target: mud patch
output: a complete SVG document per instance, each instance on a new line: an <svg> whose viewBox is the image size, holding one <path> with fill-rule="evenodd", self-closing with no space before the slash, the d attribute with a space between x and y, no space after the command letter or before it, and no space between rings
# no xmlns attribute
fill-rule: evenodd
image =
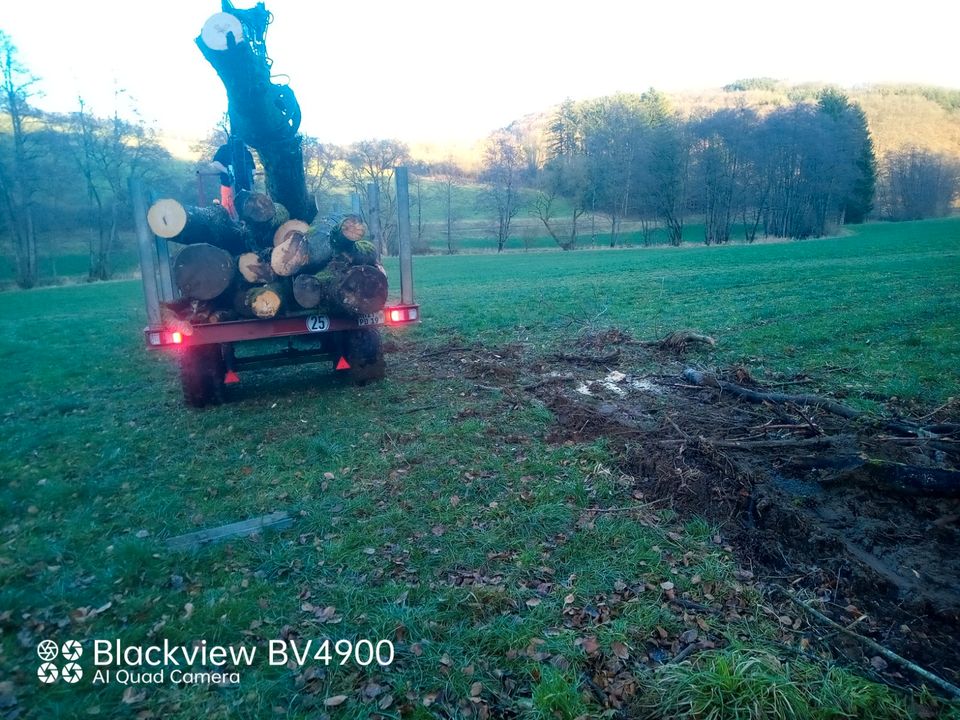
<svg viewBox="0 0 960 720"><path fill-rule="evenodd" d="M620 331L605 331L569 344L584 351L584 355L546 355L518 346L489 350L477 347L454 361L467 377L497 385L512 400L533 396L551 410L556 422L547 440L555 442L582 442L601 437L608 439L625 475L633 478L632 494L674 509L684 518L701 517L722 525L724 534L761 582L774 582L824 598L829 614L844 626L856 621L858 630L957 684L960 672L960 498L926 497L896 492L857 467L858 458L953 470L960 468L960 425L952 405L922 419L924 425L938 432L897 433L889 418L851 421L814 408L786 404L751 405L713 390L688 385L681 374L686 364L672 354L642 346ZM724 379L762 389L747 367L734 367ZM812 380L805 375L782 379L781 385L803 384L805 392ZM848 655L862 653L862 648L844 648ZM904 677L887 677L903 684Z"/></svg>

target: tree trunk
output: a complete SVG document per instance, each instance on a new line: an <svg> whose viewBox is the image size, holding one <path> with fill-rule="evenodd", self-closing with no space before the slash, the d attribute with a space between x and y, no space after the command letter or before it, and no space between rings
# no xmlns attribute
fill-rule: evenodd
<svg viewBox="0 0 960 720"><path fill-rule="evenodd" d="M227 41L225 49L210 49L199 36L196 42L202 54L215 70L223 83L228 97L228 109L232 132L257 151L263 166L268 194L275 200L285 205L291 216L309 222L315 217L317 209L307 191L301 137L297 132L300 124L300 109L292 90L287 86L273 84L265 47L260 46L263 52L255 52L247 38L237 42Z"/></svg>
<svg viewBox="0 0 960 720"><path fill-rule="evenodd" d="M152 205L147 214L148 225L157 236L187 245L199 243L211 244L233 254L239 254L247 251L252 244L250 231L243 225L234 222L225 208L219 205L207 207L196 207L184 205L173 199L161 199Z"/></svg>
<svg viewBox="0 0 960 720"><path fill-rule="evenodd" d="M230 285L236 275L236 265L230 254L224 250L209 244L199 243L184 247L173 262L173 280L184 298L199 300L210 300L222 294Z"/></svg>

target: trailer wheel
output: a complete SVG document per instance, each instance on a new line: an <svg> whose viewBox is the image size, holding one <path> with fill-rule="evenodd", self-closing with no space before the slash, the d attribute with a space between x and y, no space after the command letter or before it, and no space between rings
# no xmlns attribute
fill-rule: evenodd
<svg viewBox="0 0 960 720"><path fill-rule="evenodd" d="M224 399L224 385L225 365L219 344L183 348L180 358L180 372L184 401L190 407L201 408L209 404L221 404Z"/></svg>
<svg viewBox="0 0 960 720"><path fill-rule="evenodd" d="M353 381L360 384L384 378L386 369L380 333L376 328L366 328L348 333L346 357L351 366L350 375Z"/></svg>

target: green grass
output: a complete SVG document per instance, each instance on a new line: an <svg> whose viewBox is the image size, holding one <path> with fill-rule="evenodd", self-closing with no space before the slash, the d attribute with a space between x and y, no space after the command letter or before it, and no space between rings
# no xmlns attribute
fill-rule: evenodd
<svg viewBox="0 0 960 720"><path fill-rule="evenodd" d="M754 372L820 373L833 389L851 393L874 392L936 403L955 393L960 376L953 360L960 352L960 290L960 222L954 219L903 224L869 224L848 238L742 246L576 252L497 256L416 259L418 290L433 327L443 333L457 332L493 343L528 337L538 343L567 327L617 325L637 337L652 338L679 328L695 327L720 339L714 362L747 364Z"/></svg>
<svg viewBox="0 0 960 720"><path fill-rule="evenodd" d="M842 718L914 718L914 710L906 700L885 687L862 683L834 667L825 670L808 659L785 661L772 654L735 646L724 650L706 653L693 662L667 666L655 673L655 681L651 683L652 692L645 701L652 716L704 720L747 720L767 717L788 720L830 720Z"/></svg>
<svg viewBox="0 0 960 720"><path fill-rule="evenodd" d="M666 581L698 598L694 575L715 586L715 597L735 592L735 559L709 540L717 530L701 520L664 514L648 526L616 513L581 525L582 508L636 502L605 470L614 463L606 443L549 444L550 413L536 403L516 404L457 373L435 372L427 361L416 367L395 354L387 381L362 389L331 384L325 370L310 366L245 374L239 402L197 413L182 409L174 368L141 348L141 289L134 281L5 293L0 328L2 417L0 450L0 682L7 678L26 718L127 717L145 711L164 718L373 717L383 696L393 697L385 717L468 717L480 705L526 717L595 717L603 711L583 678L618 643L639 659L661 628L672 636L688 626L658 601L659 590L619 601L619 587ZM413 352L452 341L499 347L518 340L552 352L586 327L618 326L643 339L680 327L696 327L721 339L716 352L691 358L705 365L745 362L758 374L809 372L825 390L845 390L859 403L863 392L893 393L929 408L958 387L960 221L868 226L847 239L744 247L597 251L417 258L415 283L426 321L406 335ZM126 643L264 643L289 631L303 638L388 638L397 643L397 662L384 671L352 665L309 672L261 666L245 671L239 688L151 687L125 704L122 686L38 685L34 647L41 638L122 639ZM638 670L636 679L655 714L704 717L716 707L794 708L831 682L843 685L841 711L796 717L902 717L905 700L835 666L772 664L770 648L757 645L706 655L659 678ZM282 509L298 518L291 530L185 554L164 550L163 538ZM607 602L609 619L573 622L565 612ZM747 620L756 638L770 635L763 615ZM311 608L336 607L334 623L321 623ZM739 633L718 621L713 632L720 642ZM341 694L347 702L325 710L323 699ZM584 652L586 637L596 638L598 656ZM371 699L361 691L373 683L383 690ZM689 566L675 561L689 551Z"/></svg>

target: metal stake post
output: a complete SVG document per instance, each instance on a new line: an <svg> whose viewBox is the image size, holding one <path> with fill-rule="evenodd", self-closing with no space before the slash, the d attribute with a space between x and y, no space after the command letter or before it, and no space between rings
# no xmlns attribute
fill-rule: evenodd
<svg viewBox="0 0 960 720"><path fill-rule="evenodd" d="M396 167L395 174L397 196L398 230L398 250L400 265L401 295L401 304L413 304L413 282L411 236L409 199L408 178L408 171L406 167Z"/></svg>
<svg viewBox="0 0 960 720"><path fill-rule="evenodd" d="M159 326L161 322L156 270L154 238L146 219L146 209L141 179L131 176L128 187L132 201L141 271L148 321L151 326Z"/></svg>

